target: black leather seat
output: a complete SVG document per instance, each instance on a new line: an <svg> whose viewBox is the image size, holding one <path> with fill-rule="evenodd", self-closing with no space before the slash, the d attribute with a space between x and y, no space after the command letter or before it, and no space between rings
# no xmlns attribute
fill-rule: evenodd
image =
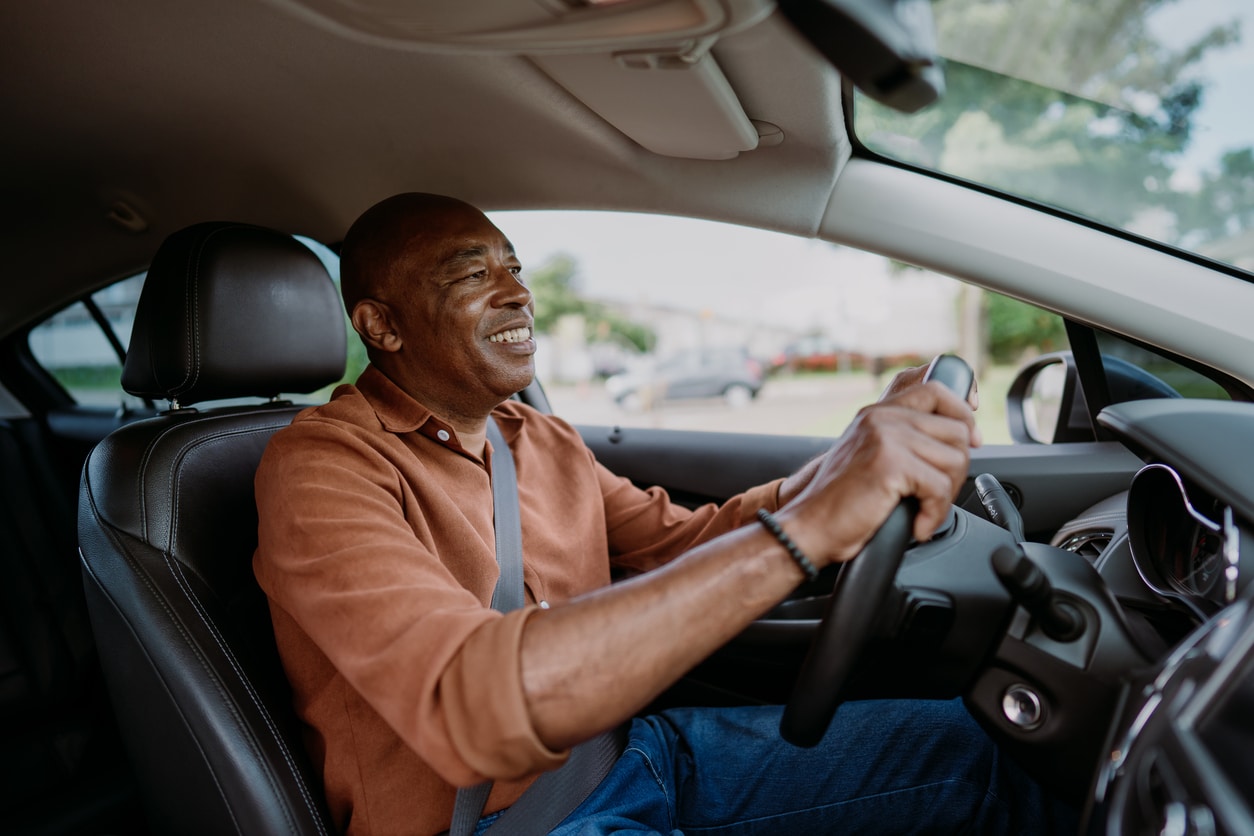
<svg viewBox="0 0 1254 836"><path fill-rule="evenodd" d="M173 234L161 247L147 276L123 373L123 387L135 395L170 400L171 411L111 433L89 456L82 475L78 526L89 611L121 728L136 769L153 833L305 834L333 832L318 777L309 762L274 645L266 603L250 569L258 528L252 481L262 451L274 432L288 423L299 408L273 399L281 393L310 393L339 379L344 372L346 328L338 293L318 257L290 236L252 226L211 222ZM269 402L197 410L190 404L240 397L271 398Z"/></svg>

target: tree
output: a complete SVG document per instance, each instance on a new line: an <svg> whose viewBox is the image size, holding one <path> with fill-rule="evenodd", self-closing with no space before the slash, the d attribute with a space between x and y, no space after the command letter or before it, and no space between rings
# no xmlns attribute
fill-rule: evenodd
<svg viewBox="0 0 1254 836"><path fill-rule="evenodd" d="M581 314L585 321L585 336L591 340L604 341L615 339L628 343L638 351L645 352L653 347L655 336L649 327L623 317L605 305L582 298L578 291L578 269L574 258L561 252L526 275L526 281L535 298L535 329L537 333L553 333L562 317L571 314Z"/></svg>
<svg viewBox="0 0 1254 836"><path fill-rule="evenodd" d="M1146 24L1152 12L1176 0L1096 0L1068 3L1014 0L945 0L937 17L939 43L949 59L945 64L946 92L937 104L916 115L899 114L860 98L857 116L858 134L871 146L897 157L1062 207L1079 207L1084 214L1117 226L1131 226L1147 210L1163 208L1189 218L1187 231L1203 228L1220 235L1231 226L1218 201L1171 193L1175 169L1190 140L1193 121L1206 89L1194 70L1205 54L1241 40L1237 23L1214 27L1182 47L1172 49L1159 42ZM1254 199L1244 197L1246 209L1254 209Z"/></svg>
<svg viewBox="0 0 1254 836"><path fill-rule="evenodd" d="M1196 71L1202 56L1241 40L1237 23L1213 27L1182 46L1169 49L1147 26L1152 13L1177 0L938 0L938 41L945 56L946 91L938 103L915 115L899 114L860 96L855 106L857 134L870 148L901 159L1084 214L1114 226L1141 230L1154 221L1157 235L1170 243L1204 249L1231 260L1222 243L1254 232L1254 149L1233 149L1193 187L1183 185L1173 176L1192 137L1194 121L1207 89ZM1053 315L1036 315L1002 297L986 300L987 348L994 360L1014 359L1029 344L1046 349L1060 337L1061 324Z"/></svg>
<svg viewBox="0 0 1254 836"><path fill-rule="evenodd" d="M1207 244L1254 231L1254 149L1247 148L1223 154L1218 171L1206 173L1196 191L1179 195L1174 203L1178 229L1184 244L1192 248L1206 249Z"/></svg>
<svg viewBox="0 0 1254 836"><path fill-rule="evenodd" d="M1068 345L1063 320L1057 315L1003 295L986 293L986 310L989 357L996 363L1018 363L1028 351L1050 352L1063 349Z"/></svg>

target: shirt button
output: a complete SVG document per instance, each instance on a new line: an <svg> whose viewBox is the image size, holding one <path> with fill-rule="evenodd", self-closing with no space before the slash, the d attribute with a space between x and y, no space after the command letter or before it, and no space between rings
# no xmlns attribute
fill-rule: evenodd
<svg viewBox="0 0 1254 836"><path fill-rule="evenodd" d="M549 603L545 600L543 600L538 603L539 608L546 610L550 608Z"/></svg>
<svg viewBox="0 0 1254 836"><path fill-rule="evenodd" d="M446 442L451 438L450 434L447 430L443 429L439 429L436 435L441 441Z"/></svg>

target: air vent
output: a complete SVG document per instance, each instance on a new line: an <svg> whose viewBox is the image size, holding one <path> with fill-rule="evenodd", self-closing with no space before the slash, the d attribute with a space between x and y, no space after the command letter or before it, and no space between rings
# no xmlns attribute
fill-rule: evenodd
<svg viewBox="0 0 1254 836"><path fill-rule="evenodd" d="M1060 548L1079 554L1084 557L1090 562L1094 562L1101 554L1113 539L1113 531L1104 529L1079 532L1068 536L1065 540L1058 544Z"/></svg>

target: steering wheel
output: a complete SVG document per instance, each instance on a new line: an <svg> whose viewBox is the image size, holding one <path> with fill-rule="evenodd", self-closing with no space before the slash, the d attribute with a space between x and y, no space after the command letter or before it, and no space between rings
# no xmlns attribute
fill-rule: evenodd
<svg viewBox="0 0 1254 836"><path fill-rule="evenodd" d="M909 543L918 505L916 498L908 497L896 507L857 557L842 567L825 611L782 716L780 727L781 737L795 745L811 748L821 740L843 698L841 692L852 668L872 634L878 604L887 598ZM964 360L954 355L941 355L932 360L923 381L939 381L961 396L969 394L974 373Z"/></svg>

